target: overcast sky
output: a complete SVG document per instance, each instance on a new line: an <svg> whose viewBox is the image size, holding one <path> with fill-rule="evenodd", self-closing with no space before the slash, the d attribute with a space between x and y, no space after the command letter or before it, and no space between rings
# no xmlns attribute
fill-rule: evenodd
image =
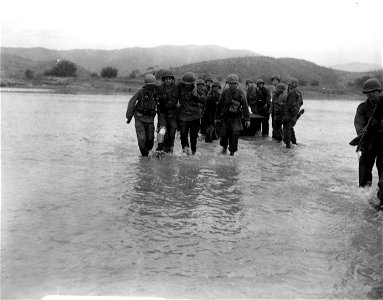
<svg viewBox="0 0 383 300"><path fill-rule="evenodd" d="M382 22L383 0L317 0L313 1L283 0L262 1L254 0L236 0L232 1L198 0L187 1L165 0L110 0L106 1L58 0L3 0L1 4L1 45L13 47L43 47L53 49L119 49L129 47L152 47L166 44L185 45L189 44L204 45L217 45L235 49L248 49L260 54L278 57L290 57L303 58L326 66L353 61L378 64L382 65Z"/></svg>

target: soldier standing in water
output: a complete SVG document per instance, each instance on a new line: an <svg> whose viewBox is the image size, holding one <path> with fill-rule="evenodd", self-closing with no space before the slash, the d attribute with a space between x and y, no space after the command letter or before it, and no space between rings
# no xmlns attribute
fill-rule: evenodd
<svg viewBox="0 0 383 300"><path fill-rule="evenodd" d="M229 88L223 91L218 102L215 117L215 123L220 123L220 144L223 148L221 153L226 155L228 146L231 157L238 149L238 139L240 131L243 130L241 121L242 113L244 116L246 128L250 126L250 115L245 94L239 87L239 80L237 74L229 74L225 83L229 84Z"/></svg>
<svg viewBox="0 0 383 300"><path fill-rule="evenodd" d="M148 156L154 145L154 118L157 112L158 94L155 75L147 74L144 78L145 86L141 89L130 99L126 113L127 123L129 124L134 115L135 121L135 127L139 149L143 157Z"/></svg>

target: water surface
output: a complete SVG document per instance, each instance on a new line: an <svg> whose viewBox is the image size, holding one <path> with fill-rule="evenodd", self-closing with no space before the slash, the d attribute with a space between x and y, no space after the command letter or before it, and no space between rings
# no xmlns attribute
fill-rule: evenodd
<svg viewBox="0 0 383 300"><path fill-rule="evenodd" d="M9 93L1 93L2 133L1 280L1 298L40 298L48 294L77 295L153 296L169 298L337 298L354 299L377 298L382 295L382 216L369 206L368 201L375 198L377 173L374 168L373 190L358 189L357 155L348 143L354 136L353 119L358 101L304 101L305 113L296 126L298 147L287 149L271 140L259 137L240 139L238 153L233 157L219 155L219 143L207 144L202 140L198 141L196 157L182 156L179 135L176 140L175 154L161 159L139 157L133 122L127 125L124 117L129 96L110 96Z"/></svg>

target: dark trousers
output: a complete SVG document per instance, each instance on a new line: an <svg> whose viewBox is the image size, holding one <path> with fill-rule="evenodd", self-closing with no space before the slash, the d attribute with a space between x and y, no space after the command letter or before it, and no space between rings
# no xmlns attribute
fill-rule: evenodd
<svg viewBox="0 0 383 300"><path fill-rule="evenodd" d="M261 119L260 122L260 123L262 127L262 135L264 136L268 136L269 134L269 120L270 116L269 114L265 116L264 115L265 119Z"/></svg>
<svg viewBox="0 0 383 300"><path fill-rule="evenodd" d="M192 152L196 152L196 148L198 136L198 133L200 129L200 119L195 119L197 120L187 121L180 121L180 128L181 142L182 148L187 147L189 147L189 134L190 136L190 147Z"/></svg>
<svg viewBox="0 0 383 300"><path fill-rule="evenodd" d="M135 120L135 126L138 144L142 156L148 156L149 152L153 147L154 143L154 123L152 122L144 122L137 118Z"/></svg>
<svg viewBox="0 0 383 300"><path fill-rule="evenodd" d="M177 118L168 117L167 119L166 117L166 132L164 142L165 151L170 151L173 149L174 145L175 138L177 127Z"/></svg>
<svg viewBox="0 0 383 300"><path fill-rule="evenodd" d="M220 128L220 145L225 148L229 147L229 151L235 153L238 149L238 139L240 131L243 129L240 118L229 118L227 119L222 119L221 125Z"/></svg>
<svg viewBox="0 0 383 300"><path fill-rule="evenodd" d="M273 126L272 134L272 138L278 141L282 141L282 133L283 135L282 126L282 119L278 117L274 117L272 126Z"/></svg>
<svg viewBox="0 0 383 300"><path fill-rule="evenodd" d="M287 144L291 142L295 144L296 144L296 138L294 128L296 121L295 121L291 119L286 119L284 120L283 121L283 140L285 144Z"/></svg>
<svg viewBox="0 0 383 300"><path fill-rule="evenodd" d="M371 186L372 180L372 171L375 161L378 172L379 179L383 178L382 177L383 167L383 145L380 143L375 143L367 150L363 152L360 158L359 163L359 186L362 187L366 186Z"/></svg>

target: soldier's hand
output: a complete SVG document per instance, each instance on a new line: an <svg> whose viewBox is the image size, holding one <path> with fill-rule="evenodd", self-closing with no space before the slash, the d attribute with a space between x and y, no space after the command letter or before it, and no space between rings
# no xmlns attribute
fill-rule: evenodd
<svg viewBox="0 0 383 300"><path fill-rule="evenodd" d="M251 124L250 121L246 121L245 123L245 127L248 128L249 128Z"/></svg>
<svg viewBox="0 0 383 300"><path fill-rule="evenodd" d="M215 119L214 122L215 125L217 125L221 122L220 121L219 119Z"/></svg>
<svg viewBox="0 0 383 300"><path fill-rule="evenodd" d="M131 118L127 119L127 122L125 123L129 124L131 122Z"/></svg>

